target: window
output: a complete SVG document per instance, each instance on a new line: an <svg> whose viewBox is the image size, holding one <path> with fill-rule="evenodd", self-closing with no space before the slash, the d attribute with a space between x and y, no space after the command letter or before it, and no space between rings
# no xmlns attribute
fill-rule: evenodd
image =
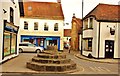
<svg viewBox="0 0 120 76"><path fill-rule="evenodd" d="M34 30L38 30L38 22L35 22L34 25Z"/></svg>
<svg viewBox="0 0 120 76"><path fill-rule="evenodd" d="M24 21L24 29L27 30L28 30L28 22Z"/></svg>
<svg viewBox="0 0 120 76"><path fill-rule="evenodd" d="M12 22L14 22L14 11L12 7L10 7L10 22L14 23Z"/></svg>
<svg viewBox="0 0 120 76"><path fill-rule="evenodd" d="M44 25L44 31L48 31L48 26L46 22Z"/></svg>
<svg viewBox="0 0 120 76"><path fill-rule="evenodd" d="M84 39L83 42L84 46L83 46L85 51L92 51L92 38L88 38L90 39Z"/></svg>
<svg viewBox="0 0 120 76"><path fill-rule="evenodd" d="M88 29L88 20L87 18L84 22L84 29Z"/></svg>
<svg viewBox="0 0 120 76"><path fill-rule="evenodd" d="M12 34L12 38L11 42L12 40L11 45L11 53L15 53L16 49L16 34Z"/></svg>
<svg viewBox="0 0 120 76"><path fill-rule="evenodd" d="M4 56L5 56L9 55L11 50L10 49L10 45L11 37L10 33L4 33Z"/></svg>
<svg viewBox="0 0 120 76"><path fill-rule="evenodd" d="M90 18L89 28L93 28L93 18Z"/></svg>
<svg viewBox="0 0 120 76"><path fill-rule="evenodd" d="M54 31L58 31L58 23L55 23L54 27Z"/></svg>

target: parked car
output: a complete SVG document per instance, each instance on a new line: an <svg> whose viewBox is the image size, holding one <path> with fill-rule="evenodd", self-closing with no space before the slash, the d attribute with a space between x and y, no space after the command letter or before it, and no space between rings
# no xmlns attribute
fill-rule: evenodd
<svg viewBox="0 0 120 76"><path fill-rule="evenodd" d="M19 45L19 52L35 52L39 53L44 51L43 47L40 47L36 46L33 44L29 42L21 42Z"/></svg>

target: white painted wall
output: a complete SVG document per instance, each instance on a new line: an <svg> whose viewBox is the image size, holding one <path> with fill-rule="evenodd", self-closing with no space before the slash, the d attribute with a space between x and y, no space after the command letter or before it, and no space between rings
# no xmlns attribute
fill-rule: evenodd
<svg viewBox="0 0 120 76"><path fill-rule="evenodd" d="M19 35L24 35L39 36L59 36L60 38L60 50L63 50L63 41L64 37L63 39L64 32L63 25L63 20L52 20L38 19L23 18L21 18L20 21L20 31ZM24 30L24 21L27 21L28 23L28 30ZM38 30L34 30L34 22L38 22ZM54 31L54 24L57 23L58 23L58 31ZM48 31L44 31L44 23L47 23L48 27Z"/></svg>
<svg viewBox="0 0 120 76"><path fill-rule="evenodd" d="M115 49L114 54L114 58L120 58L120 50L119 52L120 48L120 44L119 46L120 42L120 30L117 29L120 29L120 23L118 23L116 27L114 28L116 28L115 33L116 34L115 39L115 46L113 47L115 47L114 51Z"/></svg>
<svg viewBox="0 0 120 76"><path fill-rule="evenodd" d="M84 51L83 54L83 55L88 56L89 53L91 53L93 57L98 58L98 46L99 32L99 23L100 23L100 43L99 52L99 56L100 58L104 58L105 56L105 40L114 40L115 44L114 42L114 58L120 58L119 52L118 49L120 49L118 44L119 44L120 36L119 37L120 31L117 29L120 29L120 26L117 25L120 25L120 24L116 23L117 22L97 22L94 18L94 21L93 30L90 29L86 30L83 31L83 38L88 38L92 37L93 39L92 48L92 52L88 52L87 54L87 51L82 50ZM110 33L110 29L109 27L110 27L114 28L115 25L115 30L115 32L116 30L115 35L111 35ZM89 18L88 21L89 23ZM108 27L106 26L110 26ZM89 25L88 26L89 28Z"/></svg>
<svg viewBox="0 0 120 76"><path fill-rule="evenodd" d="M83 33L83 38L92 38L93 36L93 29L87 29L89 30L84 30L83 32L84 34Z"/></svg>
<svg viewBox="0 0 120 76"><path fill-rule="evenodd" d="M18 6L18 1L17 0L15 0L15 4L13 4L11 0L6 0L5 2L0 2L0 24L2 25L0 26L0 33L2 33L0 34L0 64L3 61L7 60L6 60L16 56L16 55L10 55L10 56L5 57L3 60L1 59L2 58L2 51L3 51L3 26L5 25L3 24L3 20L7 20L8 22L10 22L10 7L12 7L14 9L14 25L16 25L19 26L19 24L20 22L19 21L20 21L19 6ZM3 13L3 9L5 9L7 11L5 14ZM17 48L17 52L18 52L18 48ZM17 8L15 8L15 5ZM18 47L18 45L17 46ZM17 55L18 55L18 54Z"/></svg>
<svg viewBox="0 0 120 76"><path fill-rule="evenodd" d="M0 64L2 60L2 53L3 41L3 13L2 6L2 2L0 2L0 25L1 23L0 28Z"/></svg>
<svg viewBox="0 0 120 76"><path fill-rule="evenodd" d="M117 26L117 23L107 22L101 22L100 27L101 25L100 32L101 32L100 35L100 50L99 54L100 58L104 58L105 56L105 40L115 40L115 35L112 36L110 33L110 28L109 27L111 27ZM110 26L108 27L106 26ZM115 49L114 51L116 51ZM114 46L115 46L115 45L114 44Z"/></svg>
<svg viewBox="0 0 120 76"><path fill-rule="evenodd" d="M98 23L95 19L94 21L93 30L93 36L92 49L92 56L96 58L98 58L98 42L99 30L99 21Z"/></svg>
<svg viewBox="0 0 120 76"><path fill-rule="evenodd" d="M81 43L82 37L80 33L79 38L79 50L81 50Z"/></svg>
<svg viewBox="0 0 120 76"><path fill-rule="evenodd" d="M119 28L118 32L117 37L118 35L118 44L116 44L116 47L118 45L118 50L117 48L118 54L117 52L119 59L120 57L120 22L118 25L118 30Z"/></svg>

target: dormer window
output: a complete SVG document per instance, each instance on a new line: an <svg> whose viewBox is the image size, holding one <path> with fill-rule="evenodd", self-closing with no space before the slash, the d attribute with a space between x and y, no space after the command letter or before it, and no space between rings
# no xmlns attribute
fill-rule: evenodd
<svg viewBox="0 0 120 76"><path fill-rule="evenodd" d="M12 7L10 7L10 22L13 23L14 23L14 11Z"/></svg>

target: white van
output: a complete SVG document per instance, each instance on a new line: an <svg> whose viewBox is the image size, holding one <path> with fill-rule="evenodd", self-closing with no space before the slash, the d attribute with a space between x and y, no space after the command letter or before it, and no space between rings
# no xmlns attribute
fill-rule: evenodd
<svg viewBox="0 0 120 76"><path fill-rule="evenodd" d="M39 53L44 51L43 47L40 47L36 46L33 44L29 42L21 42L19 45L19 52L35 52Z"/></svg>

